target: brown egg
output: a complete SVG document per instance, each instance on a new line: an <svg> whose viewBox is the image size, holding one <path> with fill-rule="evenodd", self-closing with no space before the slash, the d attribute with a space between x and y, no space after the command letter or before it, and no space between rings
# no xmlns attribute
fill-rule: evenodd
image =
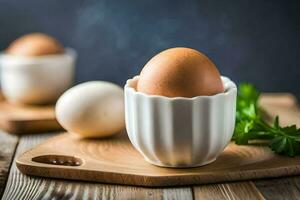
<svg viewBox="0 0 300 200"><path fill-rule="evenodd" d="M184 97L207 96L213 95L224 92L224 88L221 79L219 71L209 58L196 50L188 48L179 47L168 49L154 56L145 66L141 72L137 86L137 91L152 95L159 95L169 97Z"/></svg>
<svg viewBox="0 0 300 200"><path fill-rule="evenodd" d="M13 55L20 56L38 56L56 54L60 54L64 52L64 48L63 47L57 40L52 37L45 34L39 33L32 33L23 36L17 39L13 42L12 42L8 48L7 47L6 53Z"/></svg>

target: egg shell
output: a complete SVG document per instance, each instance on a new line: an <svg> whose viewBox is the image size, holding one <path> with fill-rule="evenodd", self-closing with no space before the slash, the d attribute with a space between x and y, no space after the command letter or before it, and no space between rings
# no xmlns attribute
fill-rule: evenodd
<svg viewBox="0 0 300 200"><path fill-rule="evenodd" d="M124 104L124 93L122 88L115 84L102 81L92 81L90 82L82 83L66 91L58 100L55 108L56 116L58 121L68 132L75 133L82 137L106 137L120 132L125 127Z"/></svg>
<svg viewBox="0 0 300 200"><path fill-rule="evenodd" d="M8 54L18 56L24 56L28 57L39 56L56 54L60 54L64 53L64 49L62 45L54 38L48 35L41 33L30 33L19 38L12 42L5 52Z"/></svg>
<svg viewBox="0 0 300 200"><path fill-rule="evenodd" d="M182 47L168 49L156 55L145 65L140 75L137 87L137 91L152 95L157 95L171 97L186 97L205 96L209 96L224 92L224 88L221 79L220 73L214 64L208 57L196 50Z"/></svg>

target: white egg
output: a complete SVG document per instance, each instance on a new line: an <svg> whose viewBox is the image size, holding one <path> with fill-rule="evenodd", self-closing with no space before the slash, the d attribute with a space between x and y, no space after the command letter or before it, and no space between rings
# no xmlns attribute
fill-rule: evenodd
<svg viewBox="0 0 300 200"><path fill-rule="evenodd" d="M124 108L124 94L122 88L115 84L103 81L92 81L90 82L82 83L68 90L61 96L57 102L55 110L58 122L69 132L75 133L83 137L104 137L112 135L123 129L125 125Z"/></svg>

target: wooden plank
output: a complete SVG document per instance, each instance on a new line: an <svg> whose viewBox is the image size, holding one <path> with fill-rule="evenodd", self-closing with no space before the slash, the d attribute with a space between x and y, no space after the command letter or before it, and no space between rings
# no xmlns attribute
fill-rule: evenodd
<svg viewBox="0 0 300 200"><path fill-rule="evenodd" d="M161 199L193 199L192 195L192 191L190 187L182 188L145 188L141 187L123 186L119 186L105 185L103 192L103 197L105 197L105 199L154 199L152 200Z"/></svg>
<svg viewBox="0 0 300 200"><path fill-rule="evenodd" d="M260 191L267 199L278 200L286 199L295 200L299 200L300 198L300 176L294 176L296 177L280 178L274 179L258 180L254 182L256 186Z"/></svg>
<svg viewBox="0 0 300 200"><path fill-rule="evenodd" d="M14 154L18 142L18 138L15 136L10 135L2 131L0 131L0 196L1 198L7 179L9 170Z"/></svg>
<svg viewBox="0 0 300 200"><path fill-rule="evenodd" d="M198 186L194 187L194 196L196 200L203 200L201 199L210 200L217 200L221 199L228 200L237 200L241 199L246 200L263 200L264 198L263 196L255 186L252 182L235 182L233 183L220 184L208 185Z"/></svg>
<svg viewBox="0 0 300 200"><path fill-rule="evenodd" d="M192 199L192 190L190 187L180 188L148 188L114 185L109 185L92 183L80 182L78 181L74 182L55 179L44 179L35 177L31 177L21 174L17 169L15 163L13 163L9 176L6 188L2 199L80 199ZM55 136L52 134L45 134L41 135L34 135L22 136L19 143L16 153L17 158L20 154L38 144L51 136Z"/></svg>
<svg viewBox="0 0 300 200"><path fill-rule="evenodd" d="M74 182L59 180L51 179L53 180L47 179L34 178L28 179L25 178L20 181L24 183L15 182L16 185L7 192L3 197L3 199L20 199L24 200L29 199L150 199L154 200L159 199L188 199L186 200L192 199L192 193L190 188L161 189L159 188L154 189L148 188L126 186L110 185L99 184L80 182Z"/></svg>

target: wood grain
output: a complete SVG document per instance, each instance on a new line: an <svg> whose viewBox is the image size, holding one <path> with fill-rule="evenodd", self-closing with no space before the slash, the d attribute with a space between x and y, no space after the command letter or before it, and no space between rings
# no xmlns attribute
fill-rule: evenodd
<svg viewBox="0 0 300 200"><path fill-rule="evenodd" d="M300 198L300 175L295 177L282 178L261 180L255 181L256 186L267 199L278 200L286 199L295 200L299 200Z"/></svg>
<svg viewBox="0 0 300 200"><path fill-rule="evenodd" d="M213 184L194 187L194 196L196 200L200 200L204 199L211 200L217 200L221 199L228 200L237 200L241 199L246 200L260 200L265 199L263 196L252 182L234 182L236 183L218 184Z"/></svg>
<svg viewBox="0 0 300 200"><path fill-rule="evenodd" d="M12 160L13 160L15 149L17 145L18 141L18 139L16 136L8 135L9 134L2 132L4 131L0 131L0 197L3 192L7 180L8 174Z"/></svg>
<svg viewBox="0 0 300 200"><path fill-rule="evenodd" d="M127 186L98 184L94 183L81 182L77 181L75 182L53 179L46 179L35 177L31 177L21 174L14 163L12 166L6 188L3 196L3 200L10 199L20 199L24 200L29 199L175 199L192 199L192 191L190 187L180 188L147 188ZM17 157L23 152L38 144L51 136L55 136L52 134L43 134L41 135L34 135L22 136L17 149L16 156Z"/></svg>
<svg viewBox="0 0 300 200"><path fill-rule="evenodd" d="M262 97L259 102L267 114L273 118L276 116L279 116L281 125L287 125L296 124L298 128L299 126L300 128L300 109L296 98L292 94L286 93L267 93L262 96ZM271 121L273 120L272 118Z"/></svg>
<svg viewBox="0 0 300 200"><path fill-rule="evenodd" d="M62 128L56 120L54 110L54 106L52 105L46 106L42 106L16 105L6 102L2 95L0 93L0 128L4 130L9 133L19 135L31 133L44 132L51 131L62 130Z"/></svg>
<svg viewBox="0 0 300 200"><path fill-rule="evenodd" d="M231 143L213 164L196 168L178 169L165 168L157 167L147 163L143 158L133 147L128 139L126 134L120 134L113 138L109 138L100 140L82 140L72 136L71 134L63 134L46 142L18 158L17 163L18 168L25 174L47 177L81 180L120 184L147 186L164 186L185 185L222 182L229 181L245 180L270 177L276 177L300 174L300 157L293 158L276 155L267 147L263 145L239 146ZM274 113L278 107L276 103L276 96L273 95L269 103L263 103L263 107L272 110ZM68 164L70 157L75 157L73 163L78 162L83 164L79 166L72 166L56 165L60 162L64 162L61 156L70 156L65 158L65 163ZM286 104L288 108L293 107L293 109L286 109L286 113L282 113L282 117L289 115L291 110L296 110L295 104ZM283 96L278 97L282 103ZM57 164L49 164L54 160ZM291 100L288 97L284 102ZM43 159L38 160L41 155Z"/></svg>

